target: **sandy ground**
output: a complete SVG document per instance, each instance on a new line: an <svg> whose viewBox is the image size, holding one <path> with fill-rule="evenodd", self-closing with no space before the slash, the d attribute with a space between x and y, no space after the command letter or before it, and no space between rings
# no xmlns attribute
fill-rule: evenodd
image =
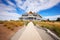
<svg viewBox="0 0 60 40"><path fill-rule="evenodd" d="M52 38L52 36L48 34L45 30L42 29L44 28L41 28L35 27L39 34L42 38L44 40L54 40L54 38Z"/></svg>
<svg viewBox="0 0 60 40"><path fill-rule="evenodd" d="M10 40L10 38L14 35L17 30L21 28L22 27L15 27L13 31L4 26L2 25L4 24L0 24L0 40Z"/></svg>
<svg viewBox="0 0 60 40"><path fill-rule="evenodd" d="M21 36L18 40L42 40L39 34L35 28L34 24L31 22L27 25L27 26L24 32L23 32Z"/></svg>
<svg viewBox="0 0 60 40"><path fill-rule="evenodd" d="M18 32L11 38L11 40L55 40L48 33L47 34L45 30L36 27L36 26L34 26L34 24L32 22L28 23L28 25L26 26L27 27L22 29L24 31L18 30ZM23 29L24 29L24 30Z"/></svg>
<svg viewBox="0 0 60 40"><path fill-rule="evenodd" d="M22 27L15 27L13 31L9 29L8 28L3 26L3 24L0 24L0 40L54 40L50 35L46 33L46 31L41 28L38 28L35 26L34 25L31 21L30 23L27 24L29 25Z"/></svg>

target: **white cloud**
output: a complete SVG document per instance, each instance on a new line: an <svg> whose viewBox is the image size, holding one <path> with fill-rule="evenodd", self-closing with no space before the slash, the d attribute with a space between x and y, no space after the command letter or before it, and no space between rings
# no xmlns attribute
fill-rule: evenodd
<svg viewBox="0 0 60 40"><path fill-rule="evenodd" d="M4 4L0 4L0 12L9 11L16 11L16 9L14 7L8 6Z"/></svg>
<svg viewBox="0 0 60 40"><path fill-rule="evenodd" d="M17 12L16 14L16 9L15 8L11 6L11 4L14 5L12 3L8 2L8 0L7 1L10 5L8 6L4 4L0 4L0 20L18 20L21 15L20 16Z"/></svg>
<svg viewBox="0 0 60 40"><path fill-rule="evenodd" d="M20 15L16 13L9 13L5 11L3 12L1 12L0 15L0 20L18 20L21 15Z"/></svg>
<svg viewBox="0 0 60 40"><path fill-rule="evenodd" d="M37 12L40 10L44 10L52 7L57 4L60 0L47 0L49 1L45 0L26 0L24 3L20 0L15 0L17 3L17 7L18 7L26 11L26 12L30 11ZM15 14L16 11L16 7L15 9L16 5L15 5L11 2L9 0L5 0L11 5L8 6L4 4L1 3L0 6L0 20L8 20L12 19L13 20L17 20L18 18L19 16L20 18L20 15L16 13ZM13 13L10 11L15 11ZM51 18L52 20L52 17L48 17ZM8 12L9 10L10 12L11 13ZM47 17L46 17L44 18L49 18ZM54 16L53 18L55 18Z"/></svg>
<svg viewBox="0 0 60 40"><path fill-rule="evenodd" d="M6 0L9 5L9 6L14 7L16 7L16 5L9 0Z"/></svg>
<svg viewBox="0 0 60 40"><path fill-rule="evenodd" d="M60 2L60 0L26 0L24 3L20 0L16 0L17 2L17 6L24 10L26 10L28 12L29 11L38 12L40 10L44 10L52 7Z"/></svg>
<svg viewBox="0 0 60 40"><path fill-rule="evenodd" d="M55 20L58 18L60 18L60 15L56 15L54 16L44 16L43 19L46 20L46 19Z"/></svg>

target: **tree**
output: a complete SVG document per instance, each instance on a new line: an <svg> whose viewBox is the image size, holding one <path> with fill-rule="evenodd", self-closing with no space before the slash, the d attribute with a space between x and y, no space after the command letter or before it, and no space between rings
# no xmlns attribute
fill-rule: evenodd
<svg viewBox="0 0 60 40"><path fill-rule="evenodd" d="M50 21L48 18L47 21Z"/></svg>
<svg viewBox="0 0 60 40"><path fill-rule="evenodd" d="M60 17L59 19L58 17L56 21L60 21Z"/></svg>

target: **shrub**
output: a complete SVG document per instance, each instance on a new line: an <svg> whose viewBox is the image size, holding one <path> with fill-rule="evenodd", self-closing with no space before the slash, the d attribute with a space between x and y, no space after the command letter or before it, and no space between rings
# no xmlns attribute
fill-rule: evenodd
<svg viewBox="0 0 60 40"><path fill-rule="evenodd" d="M15 29L12 28L11 30L13 31Z"/></svg>
<svg viewBox="0 0 60 40"><path fill-rule="evenodd" d="M1 21L0 20L0 24L3 24L5 22Z"/></svg>
<svg viewBox="0 0 60 40"><path fill-rule="evenodd" d="M5 27L8 25L4 24L4 28Z"/></svg>
<svg viewBox="0 0 60 40"><path fill-rule="evenodd" d="M11 27L6 27L9 29L11 29Z"/></svg>

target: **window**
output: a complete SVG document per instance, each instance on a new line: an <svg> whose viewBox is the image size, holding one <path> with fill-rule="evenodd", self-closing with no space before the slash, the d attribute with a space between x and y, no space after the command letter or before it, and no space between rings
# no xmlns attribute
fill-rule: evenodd
<svg viewBox="0 0 60 40"><path fill-rule="evenodd" d="M34 15L32 16L36 16L38 15Z"/></svg>
<svg viewBox="0 0 60 40"><path fill-rule="evenodd" d="M24 16L29 16L27 15L21 15Z"/></svg>
<svg viewBox="0 0 60 40"><path fill-rule="evenodd" d="M33 19L33 17L29 17L28 19Z"/></svg>

